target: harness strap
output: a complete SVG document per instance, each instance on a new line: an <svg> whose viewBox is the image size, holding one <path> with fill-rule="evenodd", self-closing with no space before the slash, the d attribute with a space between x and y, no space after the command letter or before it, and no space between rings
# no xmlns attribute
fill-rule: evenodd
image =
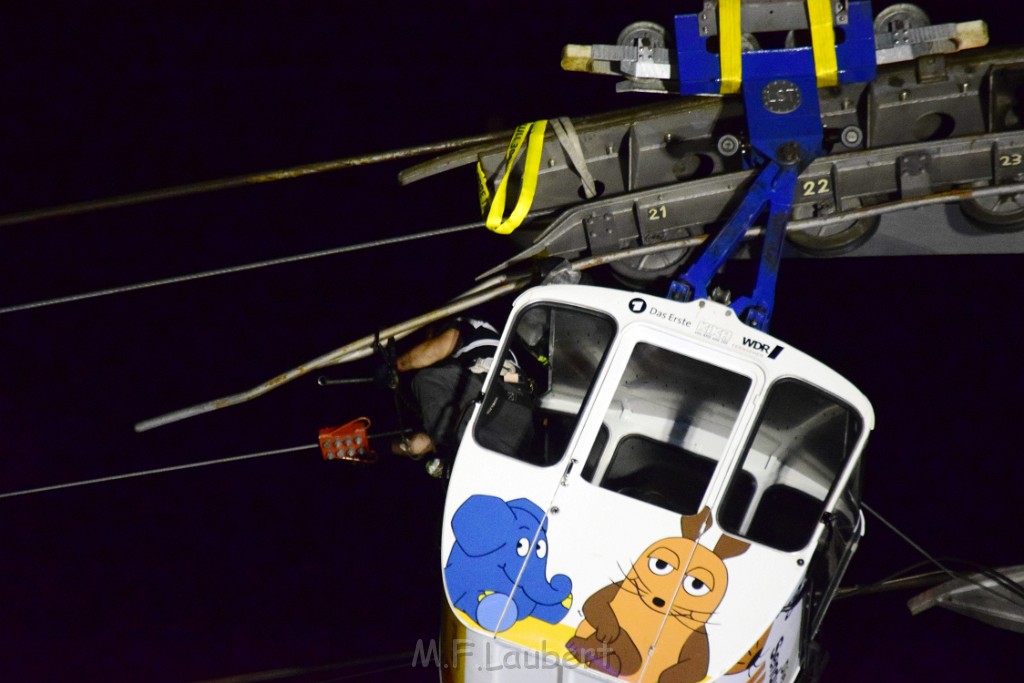
<svg viewBox="0 0 1024 683"><path fill-rule="evenodd" d="M581 181L587 200L597 196L596 183L587 165L587 161L577 133L569 117L560 117L550 122L559 142L566 154L569 161L576 171Z"/></svg>

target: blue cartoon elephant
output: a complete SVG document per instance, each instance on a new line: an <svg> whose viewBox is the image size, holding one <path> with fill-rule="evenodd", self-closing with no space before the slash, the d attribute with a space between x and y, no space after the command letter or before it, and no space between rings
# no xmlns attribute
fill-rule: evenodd
<svg viewBox="0 0 1024 683"><path fill-rule="evenodd" d="M542 509L528 499L517 499L510 502L489 495L472 495L455 511L451 524L456 540L444 570L448 593L453 605L467 614L486 630L500 632L511 628L516 622L531 616L553 624L564 618L569 610L562 603L571 595L572 581L567 575L559 574L547 580L547 526Z"/></svg>

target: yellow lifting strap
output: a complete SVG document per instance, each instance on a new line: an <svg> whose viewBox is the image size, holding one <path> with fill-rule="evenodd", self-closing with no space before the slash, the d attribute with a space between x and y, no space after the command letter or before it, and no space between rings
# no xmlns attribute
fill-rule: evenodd
<svg viewBox="0 0 1024 683"><path fill-rule="evenodd" d="M742 79L742 19L741 0L719 0L718 9L719 18L721 94L734 94L740 91ZM818 88L838 85L838 70L835 46L835 36L831 0L806 0Z"/></svg>
<svg viewBox="0 0 1024 683"><path fill-rule="evenodd" d="M835 37L831 0L807 0L808 13L818 88L838 86L838 72Z"/></svg>
<svg viewBox="0 0 1024 683"><path fill-rule="evenodd" d="M740 92L742 77L742 55L741 0L719 0L720 71L721 75L720 94L735 94Z"/></svg>
<svg viewBox="0 0 1024 683"><path fill-rule="evenodd" d="M525 219L531 207L535 194L544 144L544 138L547 120L540 120L518 126L515 130L505 154L505 173L491 198L488 186L488 180L479 161L477 165L478 183L478 195L487 228L499 234L508 234L515 230ZM510 216L506 220L504 216L509 178L522 150L524 143L526 144L526 158L519 196Z"/></svg>

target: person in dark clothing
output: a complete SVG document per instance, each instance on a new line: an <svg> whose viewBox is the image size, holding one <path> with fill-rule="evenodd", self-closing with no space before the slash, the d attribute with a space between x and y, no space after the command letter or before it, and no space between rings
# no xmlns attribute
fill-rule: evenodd
<svg viewBox="0 0 1024 683"><path fill-rule="evenodd" d="M456 318L435 335L398 357L396 366L399 373L416 371L411 382L411 390L420 409L424 431L392 442L392 452L418 459L429 453L447 454L455 451L464 428L469 406L480 395L484 377L492 362L499 343L499 333L494 327L483 321L470 318Z"/></svg>

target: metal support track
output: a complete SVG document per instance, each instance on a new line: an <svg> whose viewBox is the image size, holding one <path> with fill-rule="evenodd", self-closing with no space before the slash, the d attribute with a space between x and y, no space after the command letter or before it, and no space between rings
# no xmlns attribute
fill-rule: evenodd
<svg viewBox="0 0 1024 683"><path fill-rule="evenodd" d="M1014 93L1024 79L1024 53L1020 50L973 50L951 56L925 56L914 62L882 66L873 83L844 85L819 91L827 151L832 154L918 141L976 134L1021 127L1014 115ZM745 111L739 99L714 97L677 97L662 103L574 119L588 167L604 187L604 196L741 169L740 148L720 147L721 139L732 134L741 145L746 143ZM579 178L554 135L547 135L534 209L571 205L581 199ZM401 182L408 183L479 161L486 176L495 180L504 164L507 140L468 148L424 162L399 174ZM843 137L850 125L862 129L863 137Z"/></svg>
<svg viewBox="0 0 1024 683"><path fill-rule="evenodd" d="M951 56L926 55L913 62L885 65L873 83L831 88L819 91L827 154L799 178L792 218L799 221L832 215L865 206L959 188L988 186L1024 181L1024 156L1020 137L1024 108L1016 94L1024 87L1024 50L971 50ZM527 223L512 237L528 250L522 255L597 255L702 233L727 218L753 176L742 168L741 152L747 144L742 102L730 98L692 97L575 120L586 165L599 187L598 198L583 203L579 177L554 135L546 139L533 208L564 210L558 220ZM830 228L830 240L811 234L799 239L806 255L961 253L961 249L933 243L936 231L873 242L874 223L843 235L843 228ZM404 183L477 161L493 183L503 175L504 144L490 144L433 160L402 173ZM966 207L971 218L1005 232L1024 217L1024 207L995 198ZM959 212L930 213L945 225L945 233L985 235L960 218ZM985 251L1022 251L1017 240L1004 236L985 247ZM686 256L679 253L664 258L662 265L677 266ZM977 250L970 240L961 240L963 253ZM539 244L529 245L547 227ZM893 231L884 224L879 236Z"/></svg>
<svg viewBox="0 0 1024 683"><path fill-rule="evenodd" d="M1005 164L1024 154L1024 130L904 145L824 157L814 160L798 178L794 218L805 219L896 200L905 200L953 190L995 186L1024 179L1016 173L1009 175ZM526 249L502 266L538 256L555 256L572 259L584 255L595 255L699 235L726 219L747 192L757 172L749 170L628 193L575 206L564 212ZM928 234L901 234L910 246L929 239ZM1024 251L1024 235L1020 236L1009 250Z"/></svg>

